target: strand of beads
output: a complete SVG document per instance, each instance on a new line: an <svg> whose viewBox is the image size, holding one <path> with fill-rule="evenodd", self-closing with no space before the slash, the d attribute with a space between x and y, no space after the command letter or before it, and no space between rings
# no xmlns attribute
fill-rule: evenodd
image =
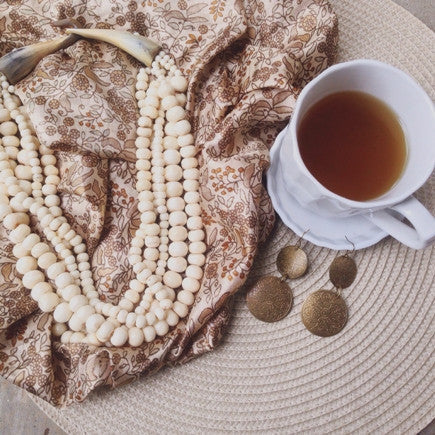
<svg viewBox="0 0 435 435"><path fill-rule="evenodd" d="M141 224L132 240L128 258L133 268L134 275L128 289L117 304L105 303L99 300L93 279L85 243L63 216L57 191L60 180L53 151L39 143L24 110L4 76L0 75L2 94L0 105L0 217L9 232L9 238L14 244L13 252L17 259L17 271L23 275L23 285L30 289L41 310L54 313L53 334L66 343L87 343L95 345L137 346L163 335L182 318L186 316L200 285L205 248L204 233L202 227L196 152L184 108L187 83L169 56L160 52L150 68L142 68L137 76L136 95L140 112L136 139L138 207L141 214ZM30 230L28 212L38 218L48 244Z"/></svg>

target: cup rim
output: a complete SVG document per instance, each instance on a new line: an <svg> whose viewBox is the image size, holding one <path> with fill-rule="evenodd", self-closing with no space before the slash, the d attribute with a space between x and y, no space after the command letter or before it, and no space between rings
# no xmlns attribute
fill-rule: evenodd
<svg viewBox="0 0 435 435"><path fill-rule="evenodd" d="M307 168L300 154L297 138L296 126L299 120L302 103L304 98L310 91L320 80L334 72L341 69L356 65L369 65L390 70L414 87L419 94L423 101L432 112L435 122L435 110L432 101L420 84L409 75L403 71L387 63L372 59L357 59L349 61L338 63L328 68L318 75L303 88L297 100L290 124L290 135L293 145L294 157L298 165L322 193L339 201L343 204L353 208L364 209L376 209L395 204L404 200L410 196L425 183L433 171L435 166L435 152L431 167L426 171L422 172L420 180L400 194L389 198L384 196L388 194L394 186L382 195L374 199L365 201L358 201L347 198L337 194L327 188L316 179Z"/></svg>

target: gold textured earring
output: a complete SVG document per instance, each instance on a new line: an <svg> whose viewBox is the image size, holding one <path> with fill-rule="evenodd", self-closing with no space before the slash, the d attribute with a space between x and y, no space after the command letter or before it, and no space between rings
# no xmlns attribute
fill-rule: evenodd
<svg viewBox="0 0 435 435"><path fill-rule="evenodd" d="M278 254L276 264L281 277L277 277L272 275L268 275L261 278L249 289L246 295L246 301L248 308L253 315L258 319L265 322L275 322L284 318L291 310L293 303L293 297L291 288L285 281L288 279L295 279L301 277L306 273L308 266L308 259L306 254L301 248L300 243L302 238L308 231L307 229L294 245L290 245L283 248Z"/></svg>
<svg viewBox="0 0 435 435"><path fill-rule="evenodd" d="M335 288L332 290L321 289L309 295L303 304L301 312L302 321L308 331L315 335L323 337L328 337L338 334L346 325L348 318L348 310L345 302L341 294L342 289L349 287L354 282L357 272L357 265L347 251L344 255L338 256L333 260L329 269L329 274L330 280ZM349 241L353 246L352 253L355 249L353 243Z"/></svg>

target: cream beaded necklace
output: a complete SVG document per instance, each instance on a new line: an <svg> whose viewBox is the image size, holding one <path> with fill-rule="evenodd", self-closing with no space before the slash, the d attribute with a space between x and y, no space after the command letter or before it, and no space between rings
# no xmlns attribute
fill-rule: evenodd
<svg viewBox="0 0 435 435"><path fill-rule="evenodd" d="M138 208L141 214L141 223L131 242L128 259L133 268L134 277L117 305L100 301L95 287L85 243L63 216L56 188L60 182L54 151L39 143L23 105L4 75L0 73L1 92L0 105L0 220L9 232L9 239L14 244L13 253L17 259L16 270L22 277L22 282L42 311L53 314L54 321L51 333L65 343L85 343L97 346L138 346L165 334L188 314L189 306L193 304L195 292L199 290L206 247L202 226L199 190L199 171L190 123L186 120L185 109L187 82L170 57L161 51L149 67L140 69L137 77L136 94L140 115L138 122L136 145L137 190L139 194ZM43 241L29 226L29 213L37 217L47 242Z"/></svg>

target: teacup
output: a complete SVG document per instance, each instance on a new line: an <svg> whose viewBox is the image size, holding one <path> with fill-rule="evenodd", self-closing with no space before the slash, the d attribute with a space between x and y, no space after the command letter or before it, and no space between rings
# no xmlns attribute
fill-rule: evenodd
<svg viewBox="0 0 435 435"><path fill-rule="evenodd" d="M415 249L423 248L431 243L435 238L435 220L429 212L412 194L423 185L433 171L435 163L435 113L433 103L421 86L405 73L390 65L374 60L357 60L334 65L326 70L309 83L302 91L297 101L293 115L289 124L279 137L280 144L277 156L271 163L279 169L271 172L282 174L279 182L284 184L281 195L290 195L304 208L320 216L330 218L363 215L378 227L404 244ZM401 176L391 188L381 196L368 201L357 201L345 198L327 189L309 172L302 159L298 143L298 128L304 116L313 105L327 95L342 91L359 91L375 96L389 106L397 116L405 135L407 150L407 160ZM403 217L407 218L414 228L402 222ZM279 198L281 204L285 208L285 198Z"/></svg>

